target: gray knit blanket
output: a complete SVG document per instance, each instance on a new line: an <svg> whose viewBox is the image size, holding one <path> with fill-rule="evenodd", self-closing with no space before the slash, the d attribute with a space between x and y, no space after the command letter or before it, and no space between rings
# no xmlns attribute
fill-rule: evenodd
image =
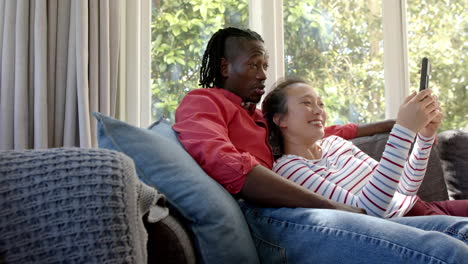
<svg viewBox="0 0 468 264"><path fill-rule="evenodd" d="M0 151L0 263L146 263L146 247L147 235L142 220L143 215L150 212L153 222L167 215L167 209L156 205L163 200L162 195L138 180L132 160L123 154L109 150L99 149L61 148L57 149L16 151Z"/></svg>

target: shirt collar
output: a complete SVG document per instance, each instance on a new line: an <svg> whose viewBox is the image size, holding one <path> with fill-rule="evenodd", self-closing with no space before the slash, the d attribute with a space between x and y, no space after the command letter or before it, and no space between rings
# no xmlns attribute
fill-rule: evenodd
<svg viewBox="0 0 468 264"><path fill-rule="evenodd" d="M241 97L225 89L217 87L213 87L216 89L220 89L224 96L234 103L235 104L240 106L248 111L250 115L253 115L255 112L256 108L256 104L249 102L243 102Z"/></svg>

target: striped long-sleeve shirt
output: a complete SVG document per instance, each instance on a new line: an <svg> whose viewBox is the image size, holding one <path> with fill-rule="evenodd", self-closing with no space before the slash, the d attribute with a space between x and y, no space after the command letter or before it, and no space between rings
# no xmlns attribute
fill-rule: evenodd
<svg viewBox="0 0 468 264"><path fill-rule="evenodd" d="M276 173L321 195L332 200L365 209L368 214L387 218L403 216L410 210L418 198L416 194L424 177L430 152L434 138L425 138L418 134L412 153L408 154L415 137L415 133L399 125L395 125L390 134L380 162L373 159L363 152L352 143L334 135L324 139L319 143L322 149L322 157L318 160L310 160L294 155L284 155L275 162L273 169Z"/></svg>

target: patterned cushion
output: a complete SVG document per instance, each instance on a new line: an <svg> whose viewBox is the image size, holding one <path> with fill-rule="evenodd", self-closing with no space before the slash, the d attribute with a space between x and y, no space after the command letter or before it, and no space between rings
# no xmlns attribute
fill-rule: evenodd
<svg viewBox="0 0 468 264"><path fill-rule="evenodd" d="M156 195L156 191L143 184L136 176L132 160L119 152L97 149L60 148L58 149L15 151L5 151L0 153L0 263L146 263L146 233L141 216L147 212Z"/></svg>

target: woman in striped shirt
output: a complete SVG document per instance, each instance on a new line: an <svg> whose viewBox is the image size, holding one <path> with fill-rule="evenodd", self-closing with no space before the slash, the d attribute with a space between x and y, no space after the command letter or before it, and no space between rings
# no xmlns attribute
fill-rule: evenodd
<svg viewBox="0 0 468 264"><path fill-rule="evenodd" d="M311 86L302 80L290 79L278 84L265 98L262 108L270 130L270 141L276 160L273 169L276 173L325 197L342 203L359 207L365 209L368 214L386 218L404 216L440 214L462 216L468 216L468 200L429 202L422 201L416 194L425 174L427 162L436 133L443 116L438 99L428 90L411 94L400 107L396 123L391 132L380 162L375 161L350 142L336 136L331 136L323 139L326 114L322 100ZM413 150L409 153L412 143L415 143Z"/></svg>

